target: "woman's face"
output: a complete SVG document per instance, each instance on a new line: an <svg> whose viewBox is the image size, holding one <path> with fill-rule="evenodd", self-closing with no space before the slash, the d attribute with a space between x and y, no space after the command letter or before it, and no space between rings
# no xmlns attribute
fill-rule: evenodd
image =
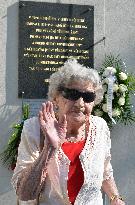
<svg viewBox="0 0 135 205"><path fill-rule="evenodd" d="M73 99L72 101L72 98L67 99L67 96L64 97L61 93L56 97L56 103L59 109L58 110L58 117L61 118L65 113L66 115L67 123L70 124L74 124L79 123L77 124L82 124L86 121L85 120L86 115L90 115L94 104L94 100L93 102L85 102L85 97L82 96L77 99ZM79 91L79 95L81 95L80 92L84 93L87 92L93 92L95 91L93 85L89 83L84 82L86 83L81 84L79 82L75 82L74 84L73 82L70 86L66 86L66 89L67 87L69 92L68 95L69 96L71 89L75 89L74 90L76 94L76 91ZM75 96L73 91L72 95ZM78 92L77 93L78 95Z"/></svg>

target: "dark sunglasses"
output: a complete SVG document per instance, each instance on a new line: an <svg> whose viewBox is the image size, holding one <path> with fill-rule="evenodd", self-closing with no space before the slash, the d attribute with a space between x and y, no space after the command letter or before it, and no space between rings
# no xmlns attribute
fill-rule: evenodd
<svg viewBox="0 0 135 205"><path fill-rule="evenodd" d="M85 92L81 92L75 89L65 88L66 87L61 87L57 90L60 91L63 97L69 100L74 101L75 101L82 97L84 101L84 102L89 103L94 101L96 96L95 92L89 92L91 91Z"/></svg>

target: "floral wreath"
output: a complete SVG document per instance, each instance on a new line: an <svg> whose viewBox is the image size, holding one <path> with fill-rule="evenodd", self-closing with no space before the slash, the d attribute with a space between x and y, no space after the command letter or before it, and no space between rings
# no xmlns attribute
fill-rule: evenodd
<svg viewBox="0 0 135 205"><path fill-rule="evenodd" d="M131 102L131 97L134 93L135 89L135 75L127 73L125 64L119 57L119 56L115 57L111 55L105 57L105 60L99 72L100 77L101 77L103 89L103 98L102 102L98 105L97 104L94 108L93 114L101 117L105 119L109 126L110 127L112 127L114 122L115 123L120 122L125 124L126 125L135 122L135 115L133 111L133 106ZM109 109L111 114L110 116L109 114Z"/></svg>

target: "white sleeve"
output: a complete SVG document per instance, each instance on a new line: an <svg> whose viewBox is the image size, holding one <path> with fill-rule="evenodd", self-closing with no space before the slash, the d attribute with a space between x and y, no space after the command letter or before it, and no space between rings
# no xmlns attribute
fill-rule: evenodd
<svg viewBox="0 0 135 205"><path fill-rule="evenodd" d="M106 123L105 130L105 154L104 169L103 180L106 180L110 178L113 178L113 171L112 166L110 160L111 162L111 152L110 154L111 145L110 132L108 127Z"/></svg>
<svg viewBox="0 0 135 205"><path fill-rule="evenodd" d="M19 144L17 161L13 176L11 180L11 183L16 191L18 178L22 172L26 167L32 163L38 158L39 154L40 133L40 129L37 118L30 118L30 119L25 121L22 132L21 136L21 140L20 144Z"/></svg>

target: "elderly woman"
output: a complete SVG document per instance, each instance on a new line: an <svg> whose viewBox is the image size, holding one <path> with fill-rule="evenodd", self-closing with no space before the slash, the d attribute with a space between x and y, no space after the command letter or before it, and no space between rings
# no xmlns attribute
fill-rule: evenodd
<svg viewBox="0 0 135 205"><path fill-rule="evenodd" d="M75 60L68 60L60 70L51 75L48 96L50 101L42 104L42 108L39 112L39 117L34 117L25 121L22 133L21 142L19 146L17 163L12 180L12 182L18 196L20 204L59 205L102 205L103 203L101 189L108 195L111 205L123 205L125 204L119 194L113 177L113 172L110 161L111 157L110 152L110 133L106 123L102 118L91 115L92 110L94 105L98 103L102 100L102 89L98 74L95 70L82 66Z"/></svg>

